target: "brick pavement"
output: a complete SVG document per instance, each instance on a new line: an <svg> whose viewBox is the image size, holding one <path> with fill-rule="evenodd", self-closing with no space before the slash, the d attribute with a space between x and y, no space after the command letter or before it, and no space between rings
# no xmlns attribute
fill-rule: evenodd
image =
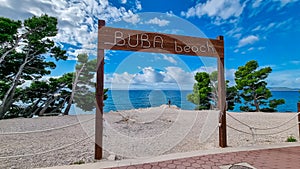
<svg viewBox="0 0 300 169"><path fill-rule="evenodd" d="M173 160L169 160L158 162L148 163L136 165L119 167L107 168L105 169L220 169L219 165L220 166L229 165L240 163L247 163L254 167L258 169L300 169L300 146L296 146L294 147L278 148L258 150L236 152L215 154L198 156ZM248 167L240 167L241 169L245 169ZM231 167L237 169L238 167Z"/></svg>

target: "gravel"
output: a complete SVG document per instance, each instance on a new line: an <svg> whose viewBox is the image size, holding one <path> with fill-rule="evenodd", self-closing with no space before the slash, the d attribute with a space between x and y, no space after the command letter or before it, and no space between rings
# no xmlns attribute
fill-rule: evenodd
<svg viewBox="0 0 300 169"><path fill-rule="evenodd" d="M103 147L104 151L104 159L113 156L117 159L144 157L173 153L184 152L207 149L214 149L218 148L218 111L195 111L181 110L173 106L170 108L165 105L158 107L143 109L139 109L115 112L111 112L104 115ZM95 115L70 115L68 116L54 116L50 117L26 118L9 119L0 121L0 169L13 168L20 168L24 169L28 168L47 167L61 165L69 165L79 163L87 163L94 162L94 129ZM298 138L298 131L296 113L266 113L256 112L254 113L228 113L227 118L227 125L235 129L227 128L228 138L228 146L233 147L280 143L285 142L288 136L292 135ZM241 122L237 122L232 116ZM288 123L281 125L288 120ZM267 130L264 128L273 128Z"/></svg>

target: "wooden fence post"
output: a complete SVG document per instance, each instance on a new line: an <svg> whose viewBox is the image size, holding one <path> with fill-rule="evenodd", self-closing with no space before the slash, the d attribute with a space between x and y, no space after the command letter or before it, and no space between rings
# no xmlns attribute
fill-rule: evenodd
<svg viewBox="0 0 300 169"><path fill-rule="evenodd" d="M218 58L218 106L220 110L220 114L219 125L220 123L219 130L219 146L223 148L226 147L227 147L227 143L226 118L226 91L225 75L224 55L224 51L223 50L221 55L223 55ZM217 37L218 40L222 40L223 42L223 36L221 36Z"/></svg>
<svg viewBox="0 0 300 169"><path fill-rule="evenodd" d="M299 140L300 138L300 114L298 114L298 121L299 135ZM297 105L297 113L299 113L300 111L300 102L298 102Z"/></svg>
<svg viewBox="0 0 300 169"><path fill-rule="evenodd" d="M96 80L96 108L95 127L95 159L99 160L102 159L103 155L102 145L103 135L103 95L104 71L104 49L100 49L99 46L99 39L101 38L98 33L98 41L97 62L96 73L97 71ZM101 28L101 27L105 26L105 21L103 20L99 20L98 23L98 32Z"/></svg>

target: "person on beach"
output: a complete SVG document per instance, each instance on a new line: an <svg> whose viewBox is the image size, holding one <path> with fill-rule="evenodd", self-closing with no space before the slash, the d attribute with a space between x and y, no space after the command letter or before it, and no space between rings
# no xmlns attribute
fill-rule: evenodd
<svg viewBox="0 0 300 169"><path fill-rule="evenodd" d="M169 108L170 108L171 102L171 100L169 98L168 103Z"/></svg>

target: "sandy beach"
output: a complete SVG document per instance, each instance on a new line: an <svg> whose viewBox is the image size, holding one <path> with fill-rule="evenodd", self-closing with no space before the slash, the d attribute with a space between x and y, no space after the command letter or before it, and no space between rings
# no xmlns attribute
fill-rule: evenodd
<svg viewBox="0 0 300 169"><path fill-rule="evenodd" d="M112 112L104 114L104 132L103 141L104 157L107 158L111 155L115 155L117 159L145 157L166 154L218 148L218 111L199 111L181 110L174 106L170 107L163 105L159 107ZM28 119L24 118L0 120L0 168L32 168L94 162L94 129L95 115L73 115L71 116L57 116L32 118ZM263 113L259 112L243 113L233 113L227 112L227 124L228 146L232 147L247 146L262 144L272 144L285 142L288 136L292 135L298 138L298 129L296 113Z"/></svg>

